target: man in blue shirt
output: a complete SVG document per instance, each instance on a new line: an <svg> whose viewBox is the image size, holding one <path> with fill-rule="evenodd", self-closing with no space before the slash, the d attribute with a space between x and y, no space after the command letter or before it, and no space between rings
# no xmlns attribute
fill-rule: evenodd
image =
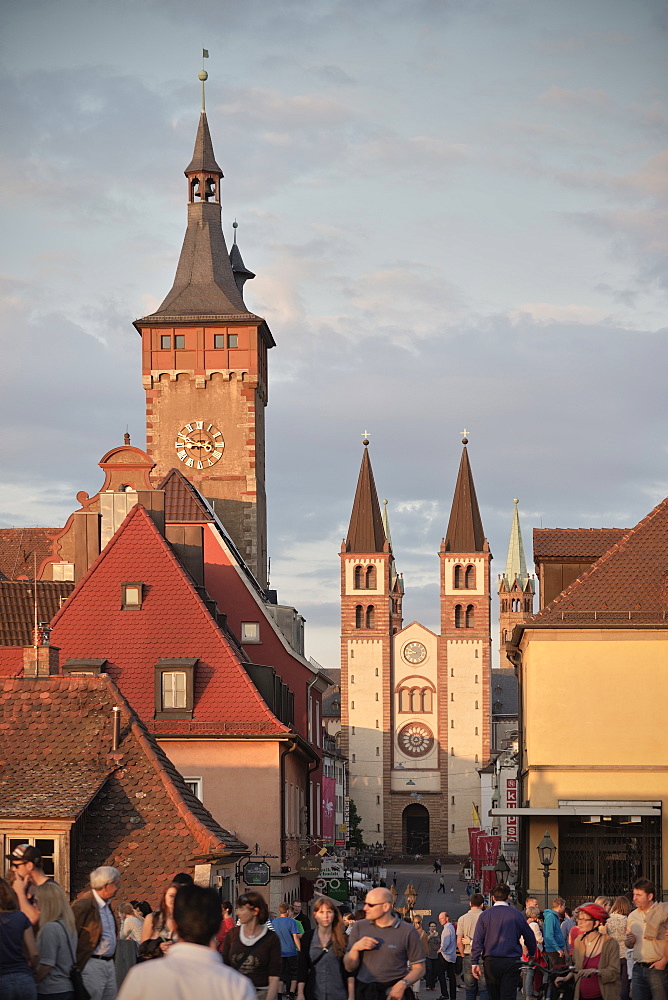
<svg viewBox="0 0 668 1000"><path fill-rule="evenodd" d="M478 979L481 973L481 955L484 962L484 971L490 1000L515 1000L518 986L522 949L520 938L524 941L529 957L533 958L536 948L535 936L524 916L507 903L511 891L507 885L497 885L492 892L494 906L480 915L476 925L471 952L472 974Z"/></svg>
<svg viewBox="0 0 668 1000"><path fill-rule="evenodd" d="M543 933L544 941L544 948L550 968L557 964L564 955L564 938L561 926L561 920L565 914L566 901L560 897L556 897L552 902L552 908L543 911L544 925Z"/></svg>
<svg viewBox="0 0 668 1000"><path fill-rule="evenodd" d="M297 986L297 960L300 944L299 927L295 919L289 916L289 907L287 903L280 903L279 908L279 916L272 919L272 928L279 938L281 944L282 966L282 980L286 990L291 998L295 997Z"/></svg>
<svg viewBox="0 0 668 1000"><path fill-rule="evenodd" d="M441 940L439 952L439 962L443 963L448 982L449 1000L456 1000L456 932L454 926L449 920L449 914L441 911L438 918L442 928ZM441 977L439 977L444 998L445 996Z"/></svg>

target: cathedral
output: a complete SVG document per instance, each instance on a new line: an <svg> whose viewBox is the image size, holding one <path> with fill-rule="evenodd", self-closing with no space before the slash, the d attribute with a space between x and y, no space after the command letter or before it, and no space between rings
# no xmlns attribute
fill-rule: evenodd
<svg viewBox="0 0 668 1000"><path fill-rule="evenodd" d="M417 622L402 625L403 580L396 570L387 515L381 512L366 439L348 533L341 547L341 673L342 745L349 760L351 796L361 817L364 840L386 842L388 853L431 854L468 854L468 827L476 825L480 802L479 768L488 762L490 752L491 612L491 552L483 529L467 448L465 437L447 530L440 546L440 635Z"/></svg>

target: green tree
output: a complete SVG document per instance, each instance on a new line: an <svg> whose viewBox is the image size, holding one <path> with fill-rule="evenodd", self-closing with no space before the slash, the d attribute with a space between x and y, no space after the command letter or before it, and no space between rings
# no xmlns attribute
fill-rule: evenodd
<svg viewBox="0 0 668 1000"><path fill-rule="evenodd" d="M349 823L347 847L353 847L361 849L365 846L362 834L361 819L354 802L351 798L349 801Z"/></svg>

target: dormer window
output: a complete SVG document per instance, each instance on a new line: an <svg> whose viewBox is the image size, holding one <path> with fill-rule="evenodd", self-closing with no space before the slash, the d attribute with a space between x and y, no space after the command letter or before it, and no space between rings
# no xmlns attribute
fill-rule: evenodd
<svg viewBox="0 0 668 1000"><path fill-rule="evenodd" d="M127 582L121 584L121 610L141 610L143 601L143 596L144 584L140 582Z"/></svg>
<svg viewBox="0 0 668 1000"><path fill-rule="evenodd" d="M191 659L159 659L155 667L155 719L192 719L194 706L194 675L197 658Z"/></svg>
<svg viewBox="0 0 668 1000"><path fill-rule="evenodd" d="M242 622L241 627L241 639L242 643L260 643L260 627L258 622Z"/></svg>

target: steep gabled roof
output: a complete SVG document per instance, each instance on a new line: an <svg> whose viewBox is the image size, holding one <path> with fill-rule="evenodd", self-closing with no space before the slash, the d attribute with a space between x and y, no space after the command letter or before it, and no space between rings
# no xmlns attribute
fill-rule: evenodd
<svg viewBox="0 0 668 1000"><path fill-rule="evenodd" d="M206 113L203 108L200 115L192 159L184 172L186 176L191 173L208 173L222 177L223 173L216 161Z"/></svg>
<svg viewBox="0 0 668 1000"><path fill-rule="evenodd" d="M387 540L368 451L367 441L364 449L345 547L345 551L364 554L384 551Z"/></svg>
<svg viewBox="0 0 668 1000"><path fill-rule="evenodd" d="M549 624L576 624L580 621L618 624L663 623L668 627L668 497L601 556L593 566L556 597L551 603L535 615L526 626Z"/></svg>
<svg viewBox="0 0 668 1000"><path fill-rule="evenodd" d="M159 483L156 489L165 491L165 521L173 523L206 523L214 520L214 516L200 494L179 469L172 468Z"/></svg>
<svg viewBox="0 0 668 1000"><path fill-rule="evenodd" d="M630 530L629 528L533 528L533 544L534 560L537 564L546 559L585 561L598 559Z"/></svg>
<svg viewBox="0 0 668 1000"><path fill-rule="evenodd" d="M0 645L9 646L27 646L33 643L35 612L35 583L28 581L0 580ZM74 582L46 581L36 581L37 594L37 621L38 625L50 622L74 588Z"/></svg>
<svg viewBox="0 0 668 1000"><path fill-rule="evenodd" d="M74 822L86 809L86 821L75 844L77 851L72 868L73 893L84 888L88 872L102 863L112 865L121 871L127 896L154 897L167 872L193 869L193 858L205 855L239 855L247 849L235 836L221 827L188 788L172 763L147 732L107 676L95 677L61 677L0 679L0 816L4 819L62 819ZM112 706L121 708L121 739L117 755L112 753Z"/></svg>
<svg viewBox="0 0 668 1000"><path fill-rule="evenodd" d="M485 538L465 441L462 453L445 540L445 551L457 553L469 553L485 551Z"/></svg>
<svg viewBox="0 0 668 1000"><path fill-rule="evenodd" d="M0 528L0 579L16 580L17 578L34 579L34 563L33 554L36 554L36 562L38 570L43 560L51 555L53 538L60 530L59 528Z"/></svg>
<svg viewBox="0 0 668 1000"><path fill-rule="evenodd" d="M215 621L185 570L142 506L137 503L53 621L52 643L61 648L61 659L101 657L107 659L107 670L144 721L154 719L153 671L159 660L166 658L197 658L193 720L170 720L166 725L150 723L151 731L224 733L257 734L282 734L290 731L269 709L241 664L241 653ZM140 582L145 586L141 610L127 611L121 610L121 583Z"/></svg>

